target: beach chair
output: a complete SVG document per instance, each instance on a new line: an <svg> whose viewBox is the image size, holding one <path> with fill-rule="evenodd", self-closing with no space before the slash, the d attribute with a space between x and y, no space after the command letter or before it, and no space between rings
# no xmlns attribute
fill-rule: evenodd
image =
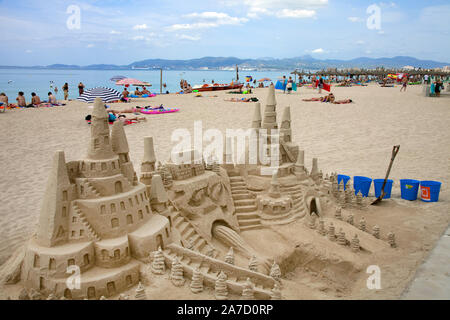
<svg viewBox="0 0 450 320"><path fill-rule="evenodd" d="M0 102L0 112L1 112L5 113L7 108L7 105L4 103Z"/></svg>

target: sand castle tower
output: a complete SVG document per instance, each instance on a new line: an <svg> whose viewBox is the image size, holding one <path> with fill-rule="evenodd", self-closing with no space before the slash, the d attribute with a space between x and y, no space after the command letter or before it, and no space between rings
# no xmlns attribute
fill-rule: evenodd
<svg viewBox="0 0 450 320"><path fill-rule="evenodd" d="M258 130L262 128L262 121L261 110L261 106L259 102L255 104L255 106L254 113L252 121L252 128Z"/></svg>
<svg viewBox="0 0 450 320"><path fill-rule="evenodd" d="M319 222L318 233L323 236L326 236L327 232L325 228L325 224L324 220L320 219L322 220L319 220Z"/></svg>
<svg viewBox="0 0 450 320"><path fill-rule="evenodd" d="M280 283L281 281L281 271L279 265L275 262L274 262L271 268L270 273L270 277L271 277L276 280L276 281Z"/></svg>
<svg viewBox="0 0 450 320"><path fill-rule="evenodd" d="M328 231L328 237L330 241L334 241L336 240L335 229L335 228L332 222L331 221Z"/></svg>
<svg viewBox="0 0 450 320"><path fill-rule="evenodd" d="M146 291L145 293L145 289L142 284L142 283L139 282L139 284L135 292L135 300L147 300Z"/></svg>
<svg viewBox="0 0 450 320"><path fill-rule="evenodd" d="M235 263L235 261L234 250L232 246L225 257L225 262L231 265L234 265Z"/></svg>
<svg viewBox="0 0 450 320"><path fill-rule="evenodd" d="M183 267L180 262L177 256L173 261L172 264L170 278L172 282L175 286L180 287L184 285L185 281L184 276L184 272Z"/></svg>
<svg viewBox="0 0 450 320"><path fill-rule="evenodd" d="M254 272L260 272L258 271L259 263L259 262L256 256L254 255L253 255L250 260L249 263L249 267L248 265L249 270L253 271Z"/></svg>
<svg viewBox="0 0 450 320"><path fill-rule="evenodd" d="M217 300L227 300L228 296L227 276L222 270L219 274L215 283L215 296Z"/></svg>
<svg viewBox="0 0 450 320"><path fill-rule="evenodd" d="M247 278L246 282L245 282L242 294L242 300L255 300L254 291L254 285L251 281L250 278Z"/></svg>
<svg viewBox="0 0 450 320"><path fill-rule="evenodd" d="M336 207L335 214L335 218L339 220L343 220L342 215L342 211L341 207Z"/></svg>
<svg viewBox="0 0 450 320"><path fill-rule="evenodd" d="M347 219L347 223L351 225L354 225L354 215L352 214L350 214Z"/></svg>
<svg viewBox="0 0 450 320"><path fill-rule="evenodd" d="M390 244L391 248L395 248L397 247L395 235L394 233L390 232L388 235L388 243Z"/></svg>
<svg viewBox="0 0 450 320"><path fill-rule="evenodd" d="M141 177L140 181L146 185L148 189L148 194L150 194L150 189L152 178L156 173L156 158L154 148L154 144L153 137L144 137L144 157L141 166Z"/></svg>
<svg viewBox="0 0 450 320"><path fill-rule="evenodd" d="M157 251L154 252L153 257L152 266L151 264L151 269L154 274L161 275L165 273L165 261L163 253L161 247L159 247Z"/></svg>
<svg viewBox="0 0 450 320"><path fill-rule="evenodd" d="M354 237L351 241L351 248L353 252L359 252L360 250L360 242L358 237L356 233Z"/></svg>
<svg viewBox="0 0 450 320"><path fill-rule="evenodd" d="M121 123L116 123L110 136L108 115L101 99L96 99L94 106L88 150L86 159L66 163L63 151L58 151L55 155L42 207L36 234L28 243L22 269L22 279L25 287L35 289L46 295L50 293L72 299L82 298L97 299L102 296L108 297L127 289L139 282L139 264L135 259L145 260L149 252L171 242L171 233L168 221L165 217L152 213L145 185L138 183L133 166L130 160L127 140ZM72 274L67 272L68 268L72 269L79 268L81 275L81 289L71 289L66 286L66 279ZM107 268L109 272L99 272L97 268Z"/></svg>
<svg viewBox="0 0 450 320"><path fill-rule="evenodd" d="M366 222L364 217L362 217L359 224L359 229L362 231L366 231Z"/></svg>
<svg viewBox="0 0 450 320"><path fill-rule="evenodd" d="M167 206L169 199L168 195L164 187L162 179L160 175L157 174L153 176L151 184L150 195L150 202L152 210L153 210L159 213L163 213L168 208Z"/></svg>
<svg viewBox="0 0 450 320"><path fill-rule="evenodd" d="M373 234L372 232L373 236L377 239L380 239L380 227L377 225L376 224L373 228Z"/></svg>
<svg viewBox="0 0 450 320"><path fill-rule="evenodd" d="M196 268L193 273L192 280L190 286L191 291L195 294L197 294L201 292L203 292L204 288L204 283L203 285L204 277L199 268Z"/></svg>
<svg viewBox="0 0 450 320"><path fill-rule="evenodd" d="M313 158L312 170L311 171L310 176L316 184L318 184L320 179L320 174L318 166L318 160L317 158Z"/></svg>
<svg viewBox="0 0 450 320"><path fill-rule="evenodd" d="M342 227L339 231L338 236L338 241L337 241L339 245L345 246L347 243L347 241L345 237L345 233L343 232Z"/></svg>
<svg viewBox="0 0 450 320"><path fill-rule="evenodd" d="M308 227L311 229L315 229L316 227L316 217L315 215L311 215L309 219Z"/></svg>
<svg viewBox="0 0 450 320"><path fill-rule="evenodd" d="M297 161L294 168L294 173L299 180L304 180L307 178L306 173L304 160L305 158L305 151L303 150L299 150Z"/></svg>
<svg viewBox="0 0 450 320"><path fill-rule="evenodd" d="M282 300L282 296L280 288L280 285L277 283L275 283L274 287L271 291L271 300Z"/></svg>

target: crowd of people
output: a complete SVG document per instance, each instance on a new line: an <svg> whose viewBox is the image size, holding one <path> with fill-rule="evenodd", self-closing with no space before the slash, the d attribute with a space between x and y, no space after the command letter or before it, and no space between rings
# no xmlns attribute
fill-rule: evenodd
<svg viewBox="0 0 450 320"><path fill-rule="evenodd" d="M29 104L27 103L24 92L20 91L16 99L16 104L12 104L9 102L9 98L4 92L0 93L0 103L4 106L8 108L35 108L43 106L60 106L56 98L52 92L48 92L48 100L42 101L40 97L34 92L31 93L31 100Z"/></svg>

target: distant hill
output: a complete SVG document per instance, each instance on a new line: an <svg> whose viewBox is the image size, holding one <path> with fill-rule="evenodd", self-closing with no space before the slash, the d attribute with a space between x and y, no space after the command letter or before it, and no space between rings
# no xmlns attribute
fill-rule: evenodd
<svg viewBox="0 0 450 320"><path fill-rule="evenodd" d="M121 66L108 64L99 64L84 66L57 64L46 66L22 67L0 66L0 68L37 68L41 69L102 70L118 70L141 69L155 70L161 68L167 70L203 70L207 69L214 70L228 69L233 68L237 65L241 68L260 70L292 70L296 69L317 70L329 68L374 68L378 67L395 68L400 68L406 66L412 66L418 68L430 69L435 68L442 68L450 63L439 62L430 60L420 60L412 57L404 56L399 56L391 58L374 58L362 57L350 60L344 60L330 59L322 60L316 59L308 55L298 57L282 59L267 58L251 59L242 59L234 57L205 57L197 59L183 60L148 59Z"/></svg>

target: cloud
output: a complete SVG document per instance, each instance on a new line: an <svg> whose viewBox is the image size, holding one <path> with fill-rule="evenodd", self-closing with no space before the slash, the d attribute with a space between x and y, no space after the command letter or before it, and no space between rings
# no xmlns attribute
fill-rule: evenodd
<svg viewBox="0 0 450 320"><path fill-rule="evenodd" d="M135 36L131 39L134 41L138 41L145 40L145 37L143 36Z"/></svg>
<svg viewBox="0 0 450 320"><path fill-rule="evenodd" d="M180 34L182 35L177 35L178 40L179 39L193 41L197 41L201 40L201 37L199 36L192 36L184 34Z"/></svg>
<svg viewBox="0 0 450 320"><path fill-rule="evenodd" d="M365 43L365 41L361 40L360 40L355 43L358 45L364 45Z"/></svg>
<svg viewBox="0 0 450 320"><path fill-rule="evenodd" d="M96 46L93 44L89 44L85 47L90 48L92 48Z"/></svg>
<svg viewBox="0 0 450 320"><path fill-rule="evenodd" d="M294 10L284 9L282 10L277 12L276 15L279 18L311 18L315 16L316 15L316 11L314 10Z"/></svg>
<svg viewBox="0 0 450 320"><path fill-rule="evenodd" d="M133 30L144 30L148 29L148 28L147 24L143 24L139 25L135 25L133 28Z"/></svg>
<svg viewBox="0 0 450 320"><path fill-rule="evenodd" d="M109 33L113 35L119 35L123 33L118 31L117 31L113 30Z"/></svg>
<svg viewBox="0 0 450 320"><path fill-rule="evenodd" d="M25 51L27 54L31 54L33 51L29 49Z"/></svg>
<svg viewBox="0 0 450 320"><path fill-rule="evenodd" d="M218 27L224 25L240 25L247 22L248 20L247 18L243 18L233 17L225 13L211 12L203 12L201 13L193 13L185 15L184 14L184 18L195 20L193 23L176 24L166 27L166 31L172 32L182 30L202 29L213 28Z"/></svg>
<svg viewBox="0 0 450 320"><path fill-rule="evenodd" d="M311 53L321 54L325 52L325 50L321 48L317 48L319 49L312 50Z"/></svg>
<svg viewBox="0 0 450 320"><path fill-rule="evenodd" d="M348 20L351 22L362 22L363 20L362 18L356 17L348 17Z"/></svg>

